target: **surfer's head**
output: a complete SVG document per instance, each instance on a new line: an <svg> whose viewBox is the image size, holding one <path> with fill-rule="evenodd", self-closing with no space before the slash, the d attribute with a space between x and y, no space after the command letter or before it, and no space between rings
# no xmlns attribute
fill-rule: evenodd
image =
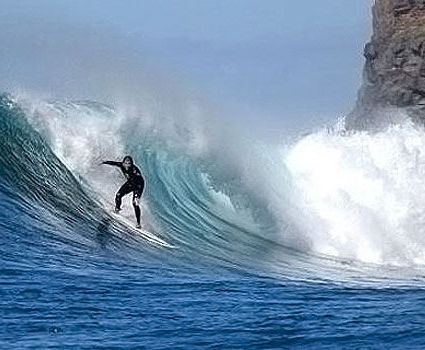
<svg viewBox="0 0 425 350"><path fill-rule="evenodd" d="M131 166L133 166L134 163L132 157L130 156L125 156L122 163L123 163L124 168L128 170Z"/></svg>

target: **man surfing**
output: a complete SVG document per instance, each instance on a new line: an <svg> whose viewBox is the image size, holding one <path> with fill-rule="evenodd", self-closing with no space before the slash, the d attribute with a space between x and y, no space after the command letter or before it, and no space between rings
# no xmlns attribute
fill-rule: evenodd
<svg viewBox="0 0 425 350"><path fill-rule="evenodd" d="M135 212L137 223L136 228L141 229L140 221L140 217L141 213L139 204L140 202L140 198L143 192L144 186L144 179L141 173L139 168L135 166L133 160L131 156L125 156L122 162L110 161L105 161L101 163L103 164L110 165L119 167L127 180L121 187L118 191L115 198L115 213L119 213L121 209L122 197L133 191L133 205Z"/></svg>

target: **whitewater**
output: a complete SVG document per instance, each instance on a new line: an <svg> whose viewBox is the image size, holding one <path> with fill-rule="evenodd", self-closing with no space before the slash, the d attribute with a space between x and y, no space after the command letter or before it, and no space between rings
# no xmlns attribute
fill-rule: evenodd
<svg viewBox="0 0 425 350"><path fill-rule="evenodd" d="M176 115L160 107L140 109L125 103L110 105L91 100L47 99L24 93L2 95L0 99L1 152L0 157L0 246L2 257L1 279L2 291L0 336L4 342L20 348L58 347L63 348L95 348L101 343L106 348L285 348L368 347L377 342L402 348L420 346L425 340L422 333L424 316L418 307L423 301L425 252L425 133L423 128L407 120L375 133L345 130L343 120L303 135L268 143L256 137L255 133L237 132L223 122L210 118L196 101L185 101ZM137 235L111 216L114 194L123 182L120 172L101 165L102 160L121 160L126 153L132 155L146 178L146 188L141 200L143 228L174 247L162 246ZM134 221L131 200L130 196L123 201L123 217Z"/></svg>

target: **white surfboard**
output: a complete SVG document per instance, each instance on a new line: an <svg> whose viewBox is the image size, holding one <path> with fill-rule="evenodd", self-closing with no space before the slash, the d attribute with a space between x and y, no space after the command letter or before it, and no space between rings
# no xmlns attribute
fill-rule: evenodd
<svg viewBox="0 0 425 350"><path fill-rule="evenodd" d="M149 242L158 245L168 248L176 248L176 247L168 243L161 238L150 232L142 228L139 229L135 227L135 224L131 221L125 217L119 214L112 212L111 211L111 216L124 226L130 231L134 234L136 234L144 239Z"/></svg>

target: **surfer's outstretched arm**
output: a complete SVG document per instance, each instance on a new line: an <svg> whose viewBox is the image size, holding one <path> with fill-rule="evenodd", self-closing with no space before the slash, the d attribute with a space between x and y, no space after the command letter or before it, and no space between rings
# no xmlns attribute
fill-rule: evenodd
<svg viewBox="0 0 425 350"><path fill-rule="evenodd" d="M116 166L120 167L122 166L122 162L110 161L103 161L101 164Z"/></svg>

